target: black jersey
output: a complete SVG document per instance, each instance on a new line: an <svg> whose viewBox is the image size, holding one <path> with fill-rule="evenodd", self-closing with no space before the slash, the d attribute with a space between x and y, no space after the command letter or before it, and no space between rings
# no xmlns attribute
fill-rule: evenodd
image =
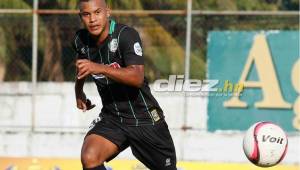
<svg viewBox="0 0 300 170"><path fill-rule="evenodd" d="M115 117L125 124L136 126L148 124L153 124L157 121L164 118L162 110L157 102L151 93L147 79L144 77L144 82L141 88L137 88L119 83L103 75L92 75L93 79L95 82L102 101L103 107L101 111L101 116L108 117L108 116ZM94 62L108 65L117 69L121 67L126 67L130 65L144 65L143 51L140 36L136 30L128 26L121 24L117 24L113 21L110 21L110 28L109 35L104 42L99 46L91 39L87 30L83 29L77 31L73 42L73 46L79 58L84 59L88 59Z"/></svg>

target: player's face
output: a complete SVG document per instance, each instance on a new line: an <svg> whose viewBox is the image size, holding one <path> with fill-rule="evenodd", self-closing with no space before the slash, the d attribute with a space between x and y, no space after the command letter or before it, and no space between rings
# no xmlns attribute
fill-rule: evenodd
<svg viewBox="0 0 300 170"><path fill-rule="evenodd" d="M94 36L100 36L101 34L104 30L105 29L108 22L108 18L110 15L110 10L107 6L104 0L91 0L87 1L84 1L79 4L80 6L80 16L83 23L86 28L89 32L91 34Z"/></svg>

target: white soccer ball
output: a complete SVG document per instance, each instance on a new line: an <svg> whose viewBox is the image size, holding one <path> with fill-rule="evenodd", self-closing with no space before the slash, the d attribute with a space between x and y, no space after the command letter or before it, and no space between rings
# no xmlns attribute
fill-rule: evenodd
<svg viewBox="0 0 300 170"><path fill-rule="evenodd" d="M270 122L258 122L250 127L246 133L243 142L243 146L244 152L247 158L254 164L261 167L270 167L275 165L282 161L286 154L288 146L288 139L285 133L282 128L275 124Z"/></svg>

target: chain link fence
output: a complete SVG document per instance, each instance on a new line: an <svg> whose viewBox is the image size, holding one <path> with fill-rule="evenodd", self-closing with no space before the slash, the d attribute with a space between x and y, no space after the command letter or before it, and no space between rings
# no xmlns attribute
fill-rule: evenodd
<svg viewBox="0 0 300 170"><path fill-rule="evenodd" d="M112 17L121 23L125 23L135 28L139 31L142 38L145 52L146 76L152 81L159 78L166 78L171 74L184 74L184 64L186 25L186 16L181 14L168 15L150 14L141 15L127 14L116 14ZM79 18L76 14L40 14L38 28L38 58L37 81L54 81L58 82L69 81L74 81L75 66L74 68L75 54L71 46L72 39L75 33L81 26ZM209 31L218 30L225 30L229 31L240 30L295 30L299 29L299 15L245 15L241 14L227 15L217 14L192 14L192 35L191 64L190 73L191 77L201 79L205 78L206 72L206 39ZM0 21L1 25L0 30L0 81L31 81L32 77L32 14L0 14Z"/></svg>

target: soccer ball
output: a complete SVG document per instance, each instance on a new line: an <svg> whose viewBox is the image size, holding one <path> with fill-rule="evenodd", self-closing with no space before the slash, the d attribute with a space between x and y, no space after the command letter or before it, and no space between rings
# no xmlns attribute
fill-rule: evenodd
<svg viewBox="0 0 300 170"><path fill-rule="evenodd" d="M275 124L270 122L258 122L250 127L247 131L244 138L243 142L243 146L244 152L246 156L251 162L257 166L262 167L270 167L275 165L282 161L287 151L288 143L288 139L285 133L282 128Z"/></svg>

